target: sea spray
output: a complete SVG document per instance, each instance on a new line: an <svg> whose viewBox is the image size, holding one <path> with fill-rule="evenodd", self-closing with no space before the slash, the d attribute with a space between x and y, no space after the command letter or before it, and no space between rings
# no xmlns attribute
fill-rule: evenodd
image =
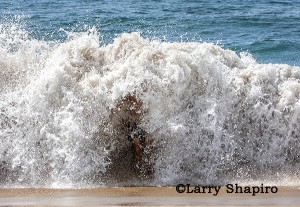
<svg viewBox="0 0 300 207"><path fill-rule="evenodd" d="M181 182L191 182L214 185L240 179L245 181L269 178L279 182L289 176L299 176L300 122L300 68L287 65L259 64L248 54L239 55L232 51L210 43L194 42L163 42L145 39L137 33L125 33L116 38L112 44L102 45L98 34L94 29L81 33L71 33L65 42L49 42L33 39L26 35L21 37L8 32L8 28L0 30L1 60L0 93L0 137L1 141L0 152L0 181L2 186L61 187L72 187L139 185L175 185ZM112 111L120 100L128 94L134 94L142 101L145 112L141 125L152 137L155 146L153 175L145 178L133 168L133 156L126 135L111 120ZM12 44L7 44L8 35L12 35Z"/></svg>

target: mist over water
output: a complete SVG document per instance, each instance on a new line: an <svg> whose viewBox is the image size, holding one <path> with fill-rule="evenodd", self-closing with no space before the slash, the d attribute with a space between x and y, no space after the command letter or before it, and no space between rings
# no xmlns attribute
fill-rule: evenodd
<svg viewBox="0 0 300 207"><path fill-rule="evenodd" d="M179 182L188 182L204 184L223 184L227 182L239 180L246 182L267 179L279 183L289 179L299 177L300 155L299 123L300 115L300 68L287 65L271 64L259 64L247 53L238 53L210 43L190 42L164 42L143 38L137 33L123 33L110 44L104 45L99 41L100 37L95 28L81 33L68 33L67 41L61 42L42 41L31 38L26 31L16 24L2 24L0 28L1 57L0 61L1 73L0 79L1 161L0 172L1 186L86 187L91 186L156 185L175 185ZM146 112L140 125L153 137L155 148L153 156L153 174L145 175L135 170L130 145L121 129L116 126L111 118L111 113L119 101L128 94L135 94L142 102Z"/></svg>

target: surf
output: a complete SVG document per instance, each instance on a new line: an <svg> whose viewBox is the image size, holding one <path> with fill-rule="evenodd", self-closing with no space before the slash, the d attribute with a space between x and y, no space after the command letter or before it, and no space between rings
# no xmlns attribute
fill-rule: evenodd
<svg viewBox="0 0 300 207"><path fill-rule="evenodd" d="M32 38L22 29L23 35L7 32L13 27L0 27L1 74L0 79L0 118L1 122L0 135L2 143L0 147L1 161L1 186L52 187L65 187L149 185L175 185L180 182L200 183L204 185L217 185L239 180L248 181L269 179L273 182L286 182L287 178L299 176L300 120L300 67L281 64L258 64L249 53L238 53L211 43L199 42L165 42L144 38L138 33L122 33L109 44L102 44L100 35L95 28L79 33L68 33L68 38L64 42L45 41ZM117 110L119 101L133 93L143 104L144 114L139 126L153 138L154 153L152 157L151 175L147 175L134 168L134 156L125 130L112 119L112 111Z"/></svg>

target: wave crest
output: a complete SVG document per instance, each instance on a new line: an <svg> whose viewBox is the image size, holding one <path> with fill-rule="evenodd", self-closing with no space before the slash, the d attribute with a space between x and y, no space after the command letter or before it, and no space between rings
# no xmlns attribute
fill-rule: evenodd
<svg viewBox="0 0 300 207"><path fill-rule="evenodd" d="M2 144L0 148L2 185L41 186L55 186L128 185L173 185L180 181L211 183L224 183L231 180L244 179L248 180L270 178L269 173L278 181L283 179L278 175L297 176L300 163L299 153L300 145L299 134L300 104L299 100L300 88L300 68L287 65L259 64L248 54L237 55L235 52L210 43L190 42L172 43L149 40L142 37L137 33L125 33L116 38L113 43L102 46L95 28L87 32L71 34L69 39L62 43L48 42L28 38L22 39L15 35L18 46L13 52L9 46L1 47L1 93L0 112ZM130 146L122 129L117 127L111 118L112 111L120 100L128 94L135 94L143 103L146 112L140 125L153 137L155 147L153 175L145 179L132 168L133 164ZM0 41L2 46L7 38L0 26Z"/></svg>

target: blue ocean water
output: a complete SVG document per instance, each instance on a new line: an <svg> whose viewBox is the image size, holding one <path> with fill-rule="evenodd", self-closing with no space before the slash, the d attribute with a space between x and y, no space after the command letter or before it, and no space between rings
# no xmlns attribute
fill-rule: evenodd
<svg viewBox="0 0 300 207"><path fill-rule="evenodd" d="M245 51L250 52L259 63L284 63L292 65L300 65L300 2L296 0L261 0L257 1L251 0L244 1L236 0L221 1L217 0L189 1L167 0L136 1L128 0L115 1L105 0L66 0L62 1L46 0L19 1L1 0L0 17L0 22L17 21L23 25L33 38L48 40L63 40L67 37L65 31L84 31L89 27L96 27L102 37L103 43L111 43L112 39L124 32L140 32L143 37L171 42L176 41L183 41L187 42L196 41L212 42L220 44L224 47L238 52Z"/></svg>

